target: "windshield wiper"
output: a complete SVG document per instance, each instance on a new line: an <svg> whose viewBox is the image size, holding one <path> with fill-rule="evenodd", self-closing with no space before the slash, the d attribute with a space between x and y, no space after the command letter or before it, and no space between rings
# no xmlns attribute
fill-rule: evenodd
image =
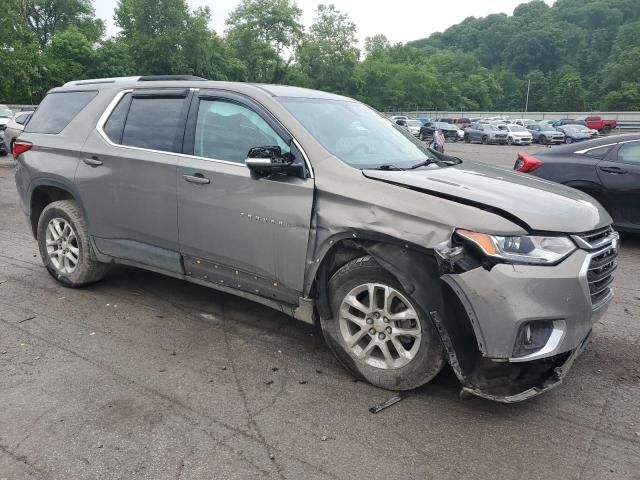
<svg viewBox="0 0 640 480"><path fill-rule="evenodd" d="M435 163L442 163L448 165L456 165L463 162L460 158L451 156L447 156L446 158L431 158L413 165L407 168L409 170L415 169Z"/></svg>
<svg viewBox="0 0 640 480"><path fill-rule="evenodd" d="M381 170L389 170L398 171L405 170L405 169L392 164L383 164L374 169Z"/></svg>

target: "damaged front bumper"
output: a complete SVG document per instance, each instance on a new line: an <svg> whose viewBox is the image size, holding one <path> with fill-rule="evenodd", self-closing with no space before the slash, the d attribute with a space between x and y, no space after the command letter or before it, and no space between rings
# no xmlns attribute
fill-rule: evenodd
<svg viewBox="0 0 640 480"><path fill-rule="evenodd" d="M464 253L449 248L439 259L441 278L444 283L445 308L443 316L435 311L430 313L449 355L449 361L463 386L461 394L470 394L505 403L519 402L538 395L559 385L576 358L584 349L590 338L593 324L602 316L613 295L612 289L595 304L588 277L592 266L603 252L578 250L558 265L547 267L540 266L499 264L489 268L463 264L466 260ZM529 351L522 351L523 330L535 331L536 325L549 326L538 345Z"/></svg>

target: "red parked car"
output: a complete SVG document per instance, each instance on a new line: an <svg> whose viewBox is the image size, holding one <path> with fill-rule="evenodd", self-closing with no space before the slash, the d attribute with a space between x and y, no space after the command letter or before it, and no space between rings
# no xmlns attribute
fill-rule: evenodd
<svg viewBox="0 0 640 480"><path fill-rule="evenodd" d="M588 116L583 118L588 128L597 130L602 133L606 134L617 127L617 123L616 120L604 120L601 116L596 115L592 116Z"/></svg>

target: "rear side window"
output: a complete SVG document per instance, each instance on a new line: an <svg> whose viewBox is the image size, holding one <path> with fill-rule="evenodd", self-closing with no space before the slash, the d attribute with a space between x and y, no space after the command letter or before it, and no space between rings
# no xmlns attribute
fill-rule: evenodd
<svg viewBox="0 0 640 480"><path fill-rule="evenodd" d="M609 146L605 146L596 148L594 148L585 152L585 155L595 158L600 159L602 159L608 154L612 147L610 144Z"/></svg>
<svg viewBox="0 0 640 480"><path fill-rule="evenodd" d="M178 130L182 125L184 98L140 97L133 97L126 118L120 144L125 145L163 151L173 151L174 143Z"/></svg>
<svg viewBox="0 0 640 480"><path fill-rule="evenodd" d="M58 134L76 117L79 112L94 99L98 91L71 91L67 92L59 92L49 93L43 100L26 126L25 131L32 133Z"/></svg>
<svg viewBox="0 0 640 480"><path fill-rule="evenodd" d="M103 128L104 132L111 141L118 144L122 144L122 135L127 114L129 110L131 93L129 93L124 95L118 104L113 110Z"/></svg>

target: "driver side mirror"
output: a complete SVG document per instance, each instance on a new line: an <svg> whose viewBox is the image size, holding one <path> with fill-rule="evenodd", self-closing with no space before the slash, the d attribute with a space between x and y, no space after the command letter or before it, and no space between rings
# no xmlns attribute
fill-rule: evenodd
<svg viewBox="0 0 640 480"><path fill-rule="evenodd" d="M291 154L283 155L281 147L277 146L267 146L263 147L255 147L250 149L245 163L253 175L264 176L277 173L287 172L289 168L293 163L293 158Z"/></svg>

